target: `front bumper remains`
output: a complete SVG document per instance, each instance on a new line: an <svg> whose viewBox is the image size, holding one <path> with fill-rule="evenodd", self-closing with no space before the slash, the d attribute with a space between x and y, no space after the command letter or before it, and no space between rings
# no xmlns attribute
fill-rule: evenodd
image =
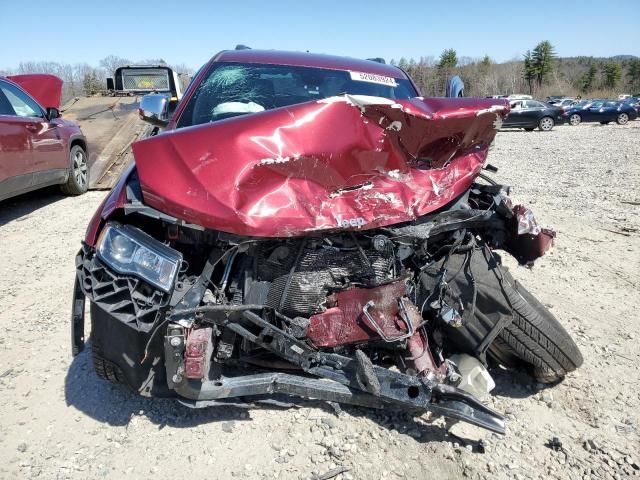
<svg viewBox="0 0 640 480"><path fill-rule="evenodd" d="M125 384L144 396L173 396L192 407L206 407L232 399L278 394L283 394L373 408L409 411L416 414L428 411L460 420L500 433L505 433L505 418L462 390L421 377L408 375L372 364L366 357L351 357L318 351L262 318L265 307L261 305L214 306L175 310L158 321L164 327L174 318L197 315L200 322L219 329L227 329L296 366L300 370L268 371L258 368L232 375L209 375L202 380L180 375L179 359L172 355L170 339L143 322L135 322L122 313L125 302L120 295L118 304L105 305L105 300L134 289L115 276L110 281L116 286L106 289L102 283L86 276L93 272L102 272L103 267L86 247L77 256L77 274L72 303L71 328L72 351L75 356L83 351L85 343L85 303L87 295L91 303L91 336L93 353L114 366ZM363 371L367 380L362 382Z"/></svg>

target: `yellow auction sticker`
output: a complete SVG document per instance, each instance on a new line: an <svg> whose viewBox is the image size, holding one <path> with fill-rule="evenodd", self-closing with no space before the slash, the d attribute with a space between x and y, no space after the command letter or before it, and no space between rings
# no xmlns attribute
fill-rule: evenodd
<svg viewBox="0 0 640 480"><path fill-rule="evenodd" d="M396 79L392 77L362 72L349 71L352 80L365 82L378 84L396 87L397 85Z"/></svg>

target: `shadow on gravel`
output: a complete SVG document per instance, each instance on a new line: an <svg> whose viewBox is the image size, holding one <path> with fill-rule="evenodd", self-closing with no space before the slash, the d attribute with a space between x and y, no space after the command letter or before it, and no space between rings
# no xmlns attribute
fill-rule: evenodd
<svg viewBox="0 0 640 480"><path fill-rule="evenodd" d="M445 428L439 424L431 424L422 420L422 417L414 417L410 414L396 411L381 411L350 406L344 408L349 414L355 417L365 417L382 427L389 430L395 430L401 435L407 435L413 437L417 442L424 443L440 443L444 441L453 441Z"/></svg>
<svg viewBox="0 0 640 480"><path fill-rule="evenodd" d="M233 406L225 406L197 409L187 407L172 399L149 398L140 396L130 391L126 387L112 384L98 377L93 370L90 343L84 351L73 359L65 379L65 398L67 405L75 408L94 419L113 426L126 426L134 415L144 415L152 422L161 426L170 426L178 428L189 428L203 423L242 420L251 420L245 413L246 409Z"/></svg>
<svg viewBox="0 0 640 480"><path fill-rule="evenodd" d="M523 371L515 370L517 369L504 370L500 368L492 368L490 373L496 385L495 389L490 394L502 397L522 399L530 397L543 390L554 385L545 385L537 383L531 376Z"/></svg>
<svg viewBox="0 0 640 480"><path fill-rule="evenodd" d="M31 213L50 204L66 198L60 191L58 186L52 186L14 197L5 200L0 202L0 227L14 220L22 221L27 219Z"/></svg>
<svg viewBox="0 0 640 480"><path fill-rule="evenodd" d="M204 408L190 408L173 399L150 398L137 395L123 386L114 385L98 377L93 370L90 344L88 343L84 351L73 359L65 379L65 403L96 420L114 426L126 426L134 415L144 415L152 422L161 426L171 426L177 428L189 428L200 424L214 422L228 422L240 420L248 421L252 420L246 413L256 409L281 410L298 406L316 407L333 413L331 406L325 402L300 399L292 407L257 403L250 403L245 407L233 405L222 405ZM275 399L290 401L293 397L280 396ZM256 397L251 398L256 401L260 399Z"/></svg>

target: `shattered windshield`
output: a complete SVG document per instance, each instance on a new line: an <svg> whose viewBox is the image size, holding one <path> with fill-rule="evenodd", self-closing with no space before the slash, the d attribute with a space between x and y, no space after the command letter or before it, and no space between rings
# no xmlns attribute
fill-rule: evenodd
<svg viewBox="0 0 640 480"><path fill-rule="evenodd" d="M239 115L267 110L329 97L345 93L384 97L394 99L406 99L419 95L408 80L346 71L294 66L261 64L219 63L214 66L190 99L177 124L178 128L212 122Z"/></svg>

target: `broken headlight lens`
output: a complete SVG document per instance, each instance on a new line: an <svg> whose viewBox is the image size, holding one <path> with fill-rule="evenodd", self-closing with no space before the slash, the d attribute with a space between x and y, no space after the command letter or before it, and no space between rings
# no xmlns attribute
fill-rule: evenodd
<svg viewBox="0 0 640 480"><path fill-rule="evenodd" d="M98 241L97 254L102 261L121 274L129 274L137 276L167 293L171 290L182 261L182 255L175 250L165 245L138 229L129 225L123 225L116 223L107 223Z"/></svg>

